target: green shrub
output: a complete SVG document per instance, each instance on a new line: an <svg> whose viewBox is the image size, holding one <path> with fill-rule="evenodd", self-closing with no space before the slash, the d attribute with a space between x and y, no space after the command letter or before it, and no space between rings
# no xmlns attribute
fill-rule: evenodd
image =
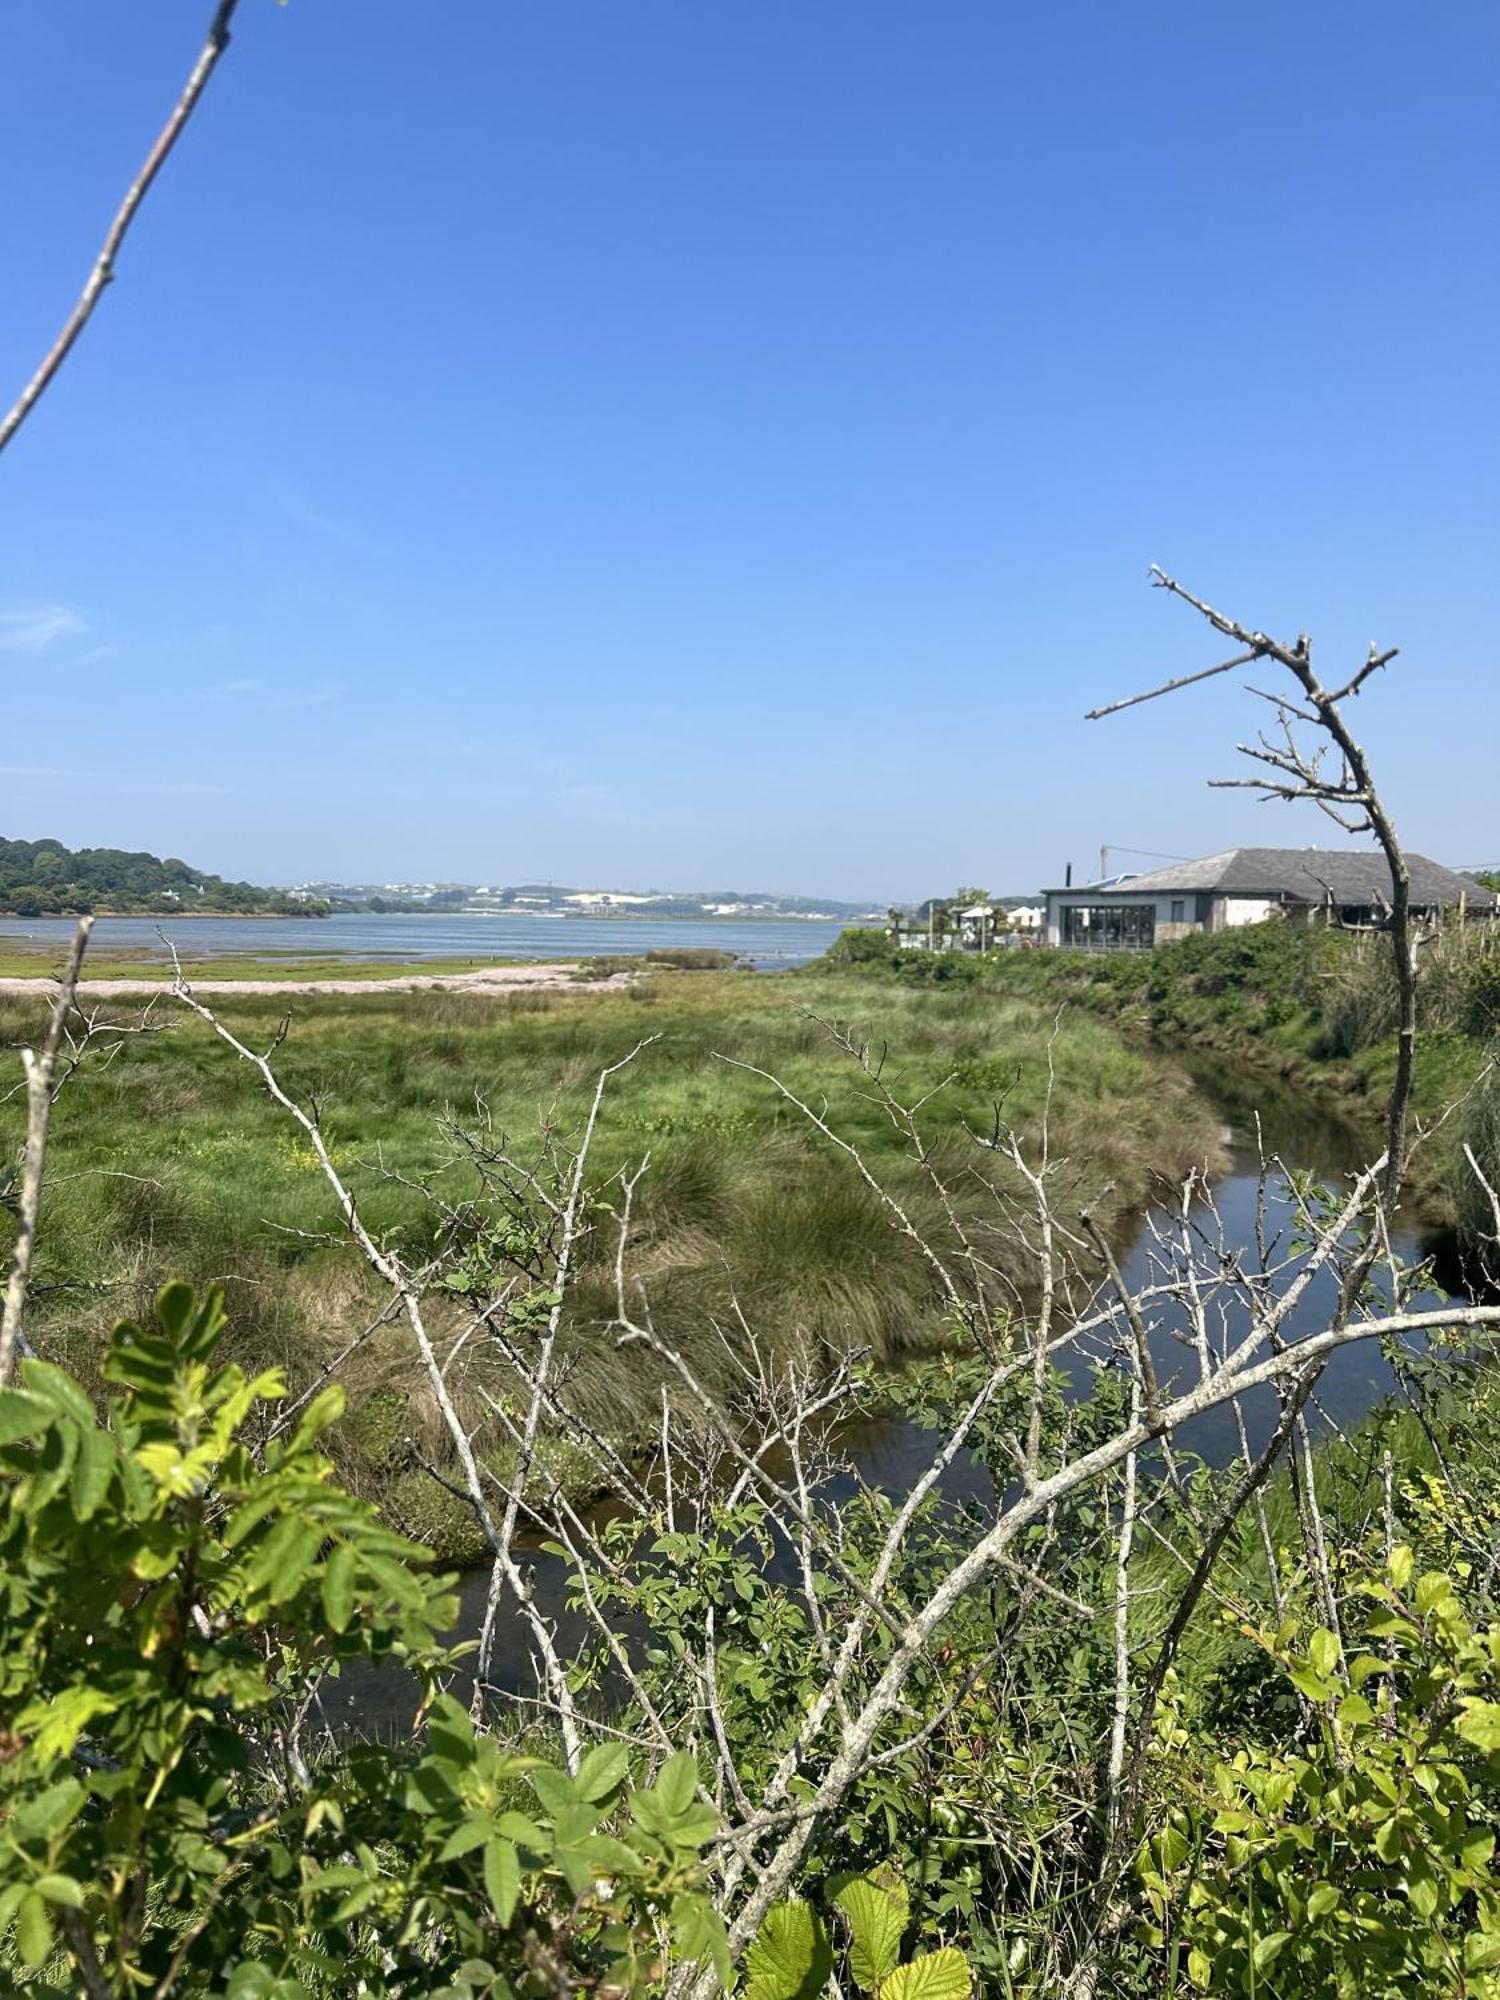
<svg viewBox="0 0 1500 2000"><path fill-rule="evenodd" d="M461 1706L438 1688L455 1661L436 1635L455 1622L457 1603L424 1557L336 1484L320 1442L343 1408L343 1390L329 1387L254 1456L246 1434L276 1412L281 1382L220 1363L221 1305L174 1284L162 1292L155 1326L118 1326L102 1368L114 1393L103 1417L66 1371L31 1359L0 1401L0 1972L7 1992L310 2000L315 1995L553 1995L564 1967L569 1983L637 1995L656 1981L664 1921L680 1959L724 1958L723 1938L701 1889L700 1853L717 1828L689 1755L669 1759L649 1787L619 1741L589 1749L571 1777L544 1754L476 1732ZM321 1684L352 1662L406 1668L420 1691L419 1726L406 1742L300 1752L297 1734Z"/></svg>
<svg viewBox="0 0 1500 2000"><path fill-rule="evenodd" d="M1326 1628L1300 1637L1291 1625L1259 1638L1314 1717L1309 1740L1289 1750L1250 1743L1213 1768L1211 1794L1180 1808L1146 1844L1141 1875L1155 1912L1151 1940L1184 1949L1190 1981L1213 1995L1327 1994L1342 2000L1424 2000L1438 1992L1489 2000L1500 1994L1500 1874L1494 1865L1500 1806L1500 1624L1476 1630L1449 1575L1440 1570L1415 1575L1412 1549L1397 1546L1384 1573L1369 1572L1360 1587L1366 1614L1348 1649Z"/></svg>

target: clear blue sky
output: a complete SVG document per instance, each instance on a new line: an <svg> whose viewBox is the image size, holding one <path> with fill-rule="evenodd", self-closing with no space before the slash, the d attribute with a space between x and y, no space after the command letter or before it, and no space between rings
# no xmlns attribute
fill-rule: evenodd
<svg viewBox="0 0 1500 2000"><path fill-rule="evenodd" d="M1166 853L1337 838L1327 823L1205 789L1257 706L1228 683L1091 726L1093 702L1214 658L1212 635L1144 583L1154 559L1252 622L1315 633L1325 662L1362 656L1372 637L1404 651L1360 715L1410 843L1455 863L1500 860L1494 796L1500 584L1500 7L1469 4L1053 4L896 0L528 0L243 0L234 44L129 244L120 275L60 381L0 464L0 833L150 848L265 881L325 874L755 887L908 897L970 881L1029 889L1110 843ZM88 268L106 221L201 41L211 0L7 0L0 18L0 402L29 375Z"/></svg>

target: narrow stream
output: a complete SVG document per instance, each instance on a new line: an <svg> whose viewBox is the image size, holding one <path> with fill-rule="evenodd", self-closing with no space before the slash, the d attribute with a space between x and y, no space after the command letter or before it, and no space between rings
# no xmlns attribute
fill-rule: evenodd
<svg viewBox="0 0 1500 2000"><path fill-rule="evenodd" d="M1316 1103L1274 1084L1200 1071L1198 1086L1221 1113L1228 1168L1213 1182L1210 1199L1227 1249L1255 1258L1262 1152L1334 1188L1369 1158L1359 1134ZM838 1442L850 1471L829 1490L835 1504L861 1484L904 1494L929 1465L940 1439L902 1415L863 1418L840 1429ZM1310 1418L1314 1426L1350 1428L1391 1392L1394 1377L1374 1341L1336 1351L1325 1367ZM378 1730L410 1710L404 1679L360 1674L347 1677L338 1701L357 1728ZM566 1609L566 1566L557 1558L536 1550L532 1555L539 1606L556 1622L563 1652L585 1638L583 1622ZM1224 1465L1240 1450L1233 1409L1227 1407L1204 1414L1178 1433L1178 1444L1214 1466ZM1181 1319L1159 1310L1153 1330L1153 1360L1162 1385L1190 1379L1198 1364ZM1176 1208L1142 1218L1122 1259L1122 1275L1133 1290L1161 1274L1152 1223L1178 1225ZM1338 1288L1332 1272L1312 1281L1285 1329L1290 1339L1302 1338L1325 1324ZM498 1648L493 1677L504 1688L532 1686L528 1638L518 1617ZM1241 1399L1252 1450L1269 1435L1278 1414L1275 1393L1268 1386ZM950 1497L992 1498L993 1486L984 1468L966 1457L954 1465L943 1486ZM1286 1243L1294 1218L1286 1182L1278 1173L1269 1184L1266 1208L1267 1234ZM476 1635L483 1617L488 1569L471 1572L462 1583L460 1633ZM1393 1232L1393 1248L1414 1262L1423 1252L1423 1233L1410 1225ZM1091 1357L1082 1354L1071 1364L1072 1381L1083 1394L1092 1375ZM1199 1198L1193 1220L1206 1229L1212 1224L1207 1198Z"/></svg>

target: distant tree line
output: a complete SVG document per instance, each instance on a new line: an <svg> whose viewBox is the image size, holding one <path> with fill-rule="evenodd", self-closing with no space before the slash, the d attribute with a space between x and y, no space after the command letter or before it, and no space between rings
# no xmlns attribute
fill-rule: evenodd
<svg viewBox="0 0 1500 2000"><path fill-rule="evenodd" d="M179 859L108 848L69 849L57 840L0 840L0 914L24 917L81 914L107 911L142 914L198 913L324 915L328 906L293 899L284 892L226 880L192 868Z"/></svg>

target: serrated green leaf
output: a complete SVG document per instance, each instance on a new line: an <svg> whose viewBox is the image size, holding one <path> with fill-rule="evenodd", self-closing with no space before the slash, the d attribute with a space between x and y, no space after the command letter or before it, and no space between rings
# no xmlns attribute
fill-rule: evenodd
<svg viewBox="0 0 1500 2000"><path fill-rule="evenodd" d="M578 1803L576 1792L573 1782L566 1774L552 1767L543 1767L530 1774L530 1781L545 1811L556 1817Z"/></svg>
<svg viewBox="0 0 1500 2000"><path fill-rule="evenodd" d="M629 1753L626 1744L616 1743L598 1744L590 1749L583 1758L573 1781L578 1798L590 1802L602 1800L619 1785L628 1771Z"/></svg>
<svg viewBox="0 0 1500 2000"><path fill-rule="evenodd" d="M747 2000L818 2000L832 1970L832 1951L827 1935L809 1904L796 1898L770 1909L747 1955Z"/></svg>
<svg viewBox="0 0 1500 2000"><path fill-rule="evenodd" d="M492 1837L493 1829L488 1815L477 1815L460 1824L448 1837L441 1847L437 1858L440 1863L456 1858L483 1844Z"/></svg>
<svg viewBox="0 0 1500 2000"><path fill-rule="evenodd" d="M896 1965L908 1912L901 1902L865 1877L846 1883L833 1900L849 1922L851 1937L849 1956L850 1968L856 1983L867 1992L874 1992Z"/></svg>
<svg viewBox="0 0 1500 2000"><path fill-rule="evenodd" d="M961 1951L951 1947L946 1947L934 1952L921 1954L891 1973L879 1988L879 2000L966 2000L972 1990L970 1969Z"/></svg>

